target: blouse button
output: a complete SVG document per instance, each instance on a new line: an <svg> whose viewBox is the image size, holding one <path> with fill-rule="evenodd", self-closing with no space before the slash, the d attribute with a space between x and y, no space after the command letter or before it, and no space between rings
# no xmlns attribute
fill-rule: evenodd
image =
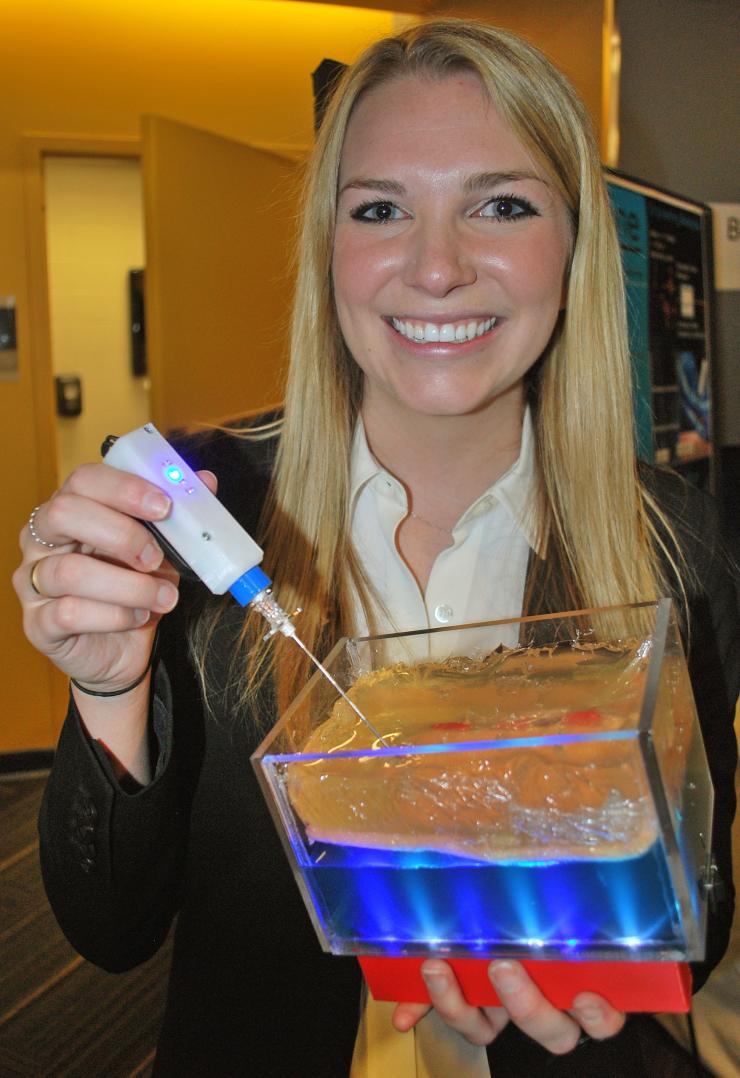
<svg viewBox="0 0 740 1078"><path fill-rule="evenodd" d="M454 614L453 608L446 604L440 604L435 608L434 615L436 621L442 624L446 624L450 622Z"/></svg>

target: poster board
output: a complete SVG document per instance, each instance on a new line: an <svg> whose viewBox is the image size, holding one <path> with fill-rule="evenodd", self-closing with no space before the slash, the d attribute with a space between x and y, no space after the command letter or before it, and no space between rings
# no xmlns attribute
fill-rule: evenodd
<svg viewBox="0 0 740 1078"><path fill-rule="evenodd" d="M639 457L652 462L674 468L705 489L714 491L718 482L712 418L712 251L711 210L704 204L677 195L615 171L605 169L605 177L616 218L626 280L629 333L635 385L635 416Z"/></svg>

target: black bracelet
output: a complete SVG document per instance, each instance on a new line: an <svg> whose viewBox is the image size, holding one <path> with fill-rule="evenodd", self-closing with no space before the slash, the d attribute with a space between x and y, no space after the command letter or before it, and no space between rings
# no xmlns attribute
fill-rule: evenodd
<svg viewBox="0 0 740 1078"><path fill-rule="evenodd" d="M99 691L88 689L81 685L78 681L73 678L70 679L72 685L85 694L90 696L103 698L114 697L126 694L140 684L141 684L149 672L151 664L151 660L141 675L126 687L117 690L109 691Z"/></svg>
<svg viewBox="0 0 740 1078"><path fill-rule="evenodd" d="M157 625L151 650L147 664L142 674L135 680L127 686L119 690L107 691L99 691L88 689L83 686L74 678L70 678L70 682L83 693L94 697L105 698L114 697L126 694L143 682L149 671L154 665L158 649L161 620Z"/></svg>

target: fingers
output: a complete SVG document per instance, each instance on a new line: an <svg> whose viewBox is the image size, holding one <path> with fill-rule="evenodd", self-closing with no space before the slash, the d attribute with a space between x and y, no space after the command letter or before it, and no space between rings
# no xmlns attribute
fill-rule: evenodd
<svg viewBox="0 0 740 1078"><path fill-rule="evenodd" d="M573 1004L572 1013L584 1032L593 1039L602 1040L613 1036L620 1032L626 1021L626 1015L616 1010L604 999L594 993L584 992L575 997Z"/></svg>
<svg viewBox="0 0 740 1078"><path fill-rule="evenodd" d="M49 654L57 654L58 646L67 643L71 638L91 634L121 633L144 626L150 618L150 611L143 608L129 608L91 600L82 600L75 596L65 596L53 603L44 604L33 620L29 621L26 631L30 642Z"/></svg>
<svg viewBox="0 0 740 1078"><path fill-rule="evenodd" d="M208 470L200 470L202 471L195 472L214 495L217 491L218 481L216 475L212 472Z"/></svg>
<svg viewBox="0 0 740 1078"><path fill-rule="evenodd" d="M81 599L98 599L103 595L107 602L133 607L142 607L152 611L167 612L176 604L177 591L172 583L150 574L133 574L127 569L100 559L73 552L59 556L50 555L34 565L33 581L42 598L50 599L73 595Z"/></svg>
<svg viewBox="0 0 740 1078"><path fill-rule="evenodd" d="M178 592L173 583L158 576L132 572L128 569L77 553L52 554L36 562L28 576L28 585L37 589L32 599L39 605L38 616L28 628L33 642L37 632L49 644L65 638L71 633L114 632L136 627L145 623L151 613L166 613L176 605Z"/></svg>
<svg viewBox="0 0 740 1078"><path fill-rule="evenodd" d="M473 1044L483 1046L492 1042L498 1032L498 1028L486 1012L467 1003L451 968L444 961L432 960L424 963L421 971L434 1008L447 1024L465 1037Z"/></svg>
<svg viewBox="0 0 740 1078"><path fill-rule="evenodd" d="M169 512L171 504L169 497L155 485L140 477L103 464L84 464L74 470L63 483L57 496L70 493L94 499L128 515L148 520L164 519Z"/></svg>
<svg viewBox="0 0 740 1078"><path fill-rule="evenodd" d="M40 506L34 515L34 528L44 545L37 543L26 526L21 533L21 547L35 557L52 546L57 548L79 543L131 563L138 559L151 539L146 529L133 518L151 521L163 520L171 510L171 503L166 494L144 479L101 464L87 464L75 469L52 498ZM155 562L155 554L149 553L149 561Z"/></svg>
<svg viewBox="0 0 740 1078"><path fill-rule="evenodd" d="M491 963L489 975L503 1005L512 1021L526 1034L554 1054L563 1054L573 1050L584 1032L601 1040L619 1031L625 1020L624 1015L614 1010L606 1001L591 993L585 993L576 998L584 1002L574 1007L575 1018L557 1009L547 1001L519 963L506 960Z"/></svg>
<svg viewBox="0 0 740 1078"><path fill-rule="evenodd" d="M24 631L32 644L68 675L83 682L99 685L129 683L140 671L150 652L157 621L177 604L179 575L163 557L161 548L141 521L156 523L169 515L173 504L167 494L140 477L100 464L89 464L76 469L53 497L33 512L33 531L26 523L19 534L23 558L12 579L23 608ZM202 481L215 493L216 476L201 472Z"/></svg>
<svg viewBox="0 0 740 1078"><path fill-rule="evenodd" d="M92 499L68 492L60 493L42 506L36 518L36 525L56 548L78 543L85 549L125 563L141 571L151 571L159 567L162 560L161 549L143 525L124 513ZM38 557L40 550L32 538L21 533L21 546L28 557ZM164 517L169 509L169 501L162 495L160 518ZM144 519L157 519L150 508L150 515ZM55 551L49 550L46 555L51 556Z"/></svg>
<svg viewBox="0 0 740 1078"><path fill-rule="evenodd" d="M491 962L489 975L503 1006L478 1008L467 1003L451 968L443 961L431 960L424 963L422 971L432 1005L448 1025L474 1044L484 1046L492 1042L510 1019L526 1034L553 1054L566 1054L574 1049L584 1033L595 1039L605 1039L618 1033L624 1024L626 1015L614 1009L604 998L592 993L582 993L575 999L571 1013L558 1010L542 994L518 962L507 960ZM400 1003L396 1008L393 1017L394 1028L402 1032L411 1029L430 1010L427 1004Z"/></svg>
<svg viewBox="0 0 740 1078"><path fill-rule="evenodd" d="M552 1053L563 1054L572 1050L576 1045L581 1035L581 1028L567 1013L560 1011L547 1001L519 963L506 960L491 963L489 974L501 1001L513 1022L525 1033Z"/></svg>
<svg viewBox="0 0 740 1078"><path fill-rule="evenodd" d="M396 1006L392 1018L392 1023L398 1032L406 1032L415 1026L431 1009L431 1005L427 1004L401 1003Z"/></svg>

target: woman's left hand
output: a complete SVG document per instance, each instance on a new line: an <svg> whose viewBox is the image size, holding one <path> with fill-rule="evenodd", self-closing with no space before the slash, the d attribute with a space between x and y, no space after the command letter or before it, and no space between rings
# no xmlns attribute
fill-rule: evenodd
<svg viewBox="0 0 740 1078"><path fill-rule="evenodd" d="M575 997L571 1011L560 1011L547 1001L520 964L512 960L493 961L489 968L489 976L502 1003L502 1007L473 1007L466 1002L453 971L444 961L435 959L425 962L422 971L435 1010L448 1025L474 1044L486 1045L492 1042L510 1020L525 1033L553 1054L564 1054L574 1049L584 1034L598 1040L611 1037L620 1031L626 1020L625 1014L616 1010L604 999L594 993L584 992ZM393 1023L398 1031L408 1031L431 1009L429 1004L399 1003L394 1012Z"/></svg>

